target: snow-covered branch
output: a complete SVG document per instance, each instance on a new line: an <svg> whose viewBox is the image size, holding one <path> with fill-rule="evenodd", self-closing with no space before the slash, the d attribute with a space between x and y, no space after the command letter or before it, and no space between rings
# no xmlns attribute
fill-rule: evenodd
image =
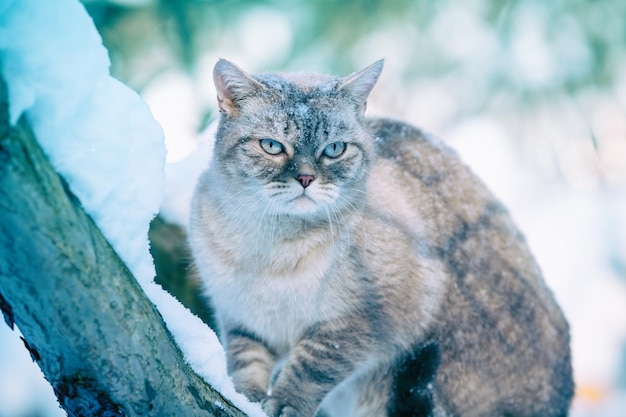
<svg viewBox="0 0 626 417"><path fill-rule="evenodd" d="M245 416L214 390L188 366L159 314L130 272L47 160L24 117L14 127L10 125L5 85L1 83L0 95L0 307L9 326L16 324L24 335L24 344L53 387L61 405L70 416L156 415Z"/></svg>

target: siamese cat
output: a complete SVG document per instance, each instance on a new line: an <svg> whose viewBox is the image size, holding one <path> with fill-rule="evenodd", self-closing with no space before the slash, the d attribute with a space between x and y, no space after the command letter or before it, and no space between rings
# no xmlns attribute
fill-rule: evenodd
<svg viewBox="0 0 626 417"><path fill-rule="evenodd" d="M269 417L358 416L519 416L567 416L573 390L568 326L524 240L504 207L446 144L399 120L365 118L366 101L383 68L382 60L351 76L338 77L315 74L249 74L227 60L220 60L213 71L221 115L212 163L199 180L193 199L189 236L193 256L206 293L215 309L220 336L226 350L228 369L236 388L251 400L260 403Z"/></svg>

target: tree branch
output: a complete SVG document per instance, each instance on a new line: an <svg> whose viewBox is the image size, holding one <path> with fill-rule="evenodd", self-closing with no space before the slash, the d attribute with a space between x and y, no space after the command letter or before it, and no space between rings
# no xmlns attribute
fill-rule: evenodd
<svg viewBox="0 0 626 417"><path fill-rule="evenodd" d="M157 311L147 298L129 271L46 159L24 118L14 127L9 125L6 87L0 79L0 307L9 326L18 325L24 336L24 343L52 386L61 405L70 416L169 415L200 416L245 416L190 369Z"/></svg>

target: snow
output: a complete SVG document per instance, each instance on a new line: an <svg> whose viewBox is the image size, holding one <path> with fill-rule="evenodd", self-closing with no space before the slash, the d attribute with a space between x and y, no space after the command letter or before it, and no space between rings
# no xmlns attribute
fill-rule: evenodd
<svg viewBox="0 0 626 417"><path fill-rule="evenodd" d="M153 281L155 271L149 252L148 232L149 224L159 209L165 186L165 149L163 132L151 113L147 104L133 91L110 76L108 54L92 21L78 0L1 0L0 5L0 67L9 89L10 117L13 124L23 115L27 117L40 144L55 168L65 179L86 210L132 272L151 301L156 305L189 364L198 374L251 416L263 416L259 404L251 404L241 395L236 393L226 372L225 355L215 333ZM8 380L0 374L0 385Z"/></svg>

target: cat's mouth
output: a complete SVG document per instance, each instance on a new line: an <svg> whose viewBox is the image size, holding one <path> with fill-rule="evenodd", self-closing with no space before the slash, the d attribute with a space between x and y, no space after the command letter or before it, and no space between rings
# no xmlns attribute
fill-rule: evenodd
<svg viewBox="0 0 626 417"><path fill-rule="evenodd" d="M293 184L290 186L274 186L268 187L268 199L276 210L282 214L303 215L309 216L317 213L324 212L324 208L330 203L328 193L316 186L311 186L304 188L298 182L297 187Z"/></svg>

